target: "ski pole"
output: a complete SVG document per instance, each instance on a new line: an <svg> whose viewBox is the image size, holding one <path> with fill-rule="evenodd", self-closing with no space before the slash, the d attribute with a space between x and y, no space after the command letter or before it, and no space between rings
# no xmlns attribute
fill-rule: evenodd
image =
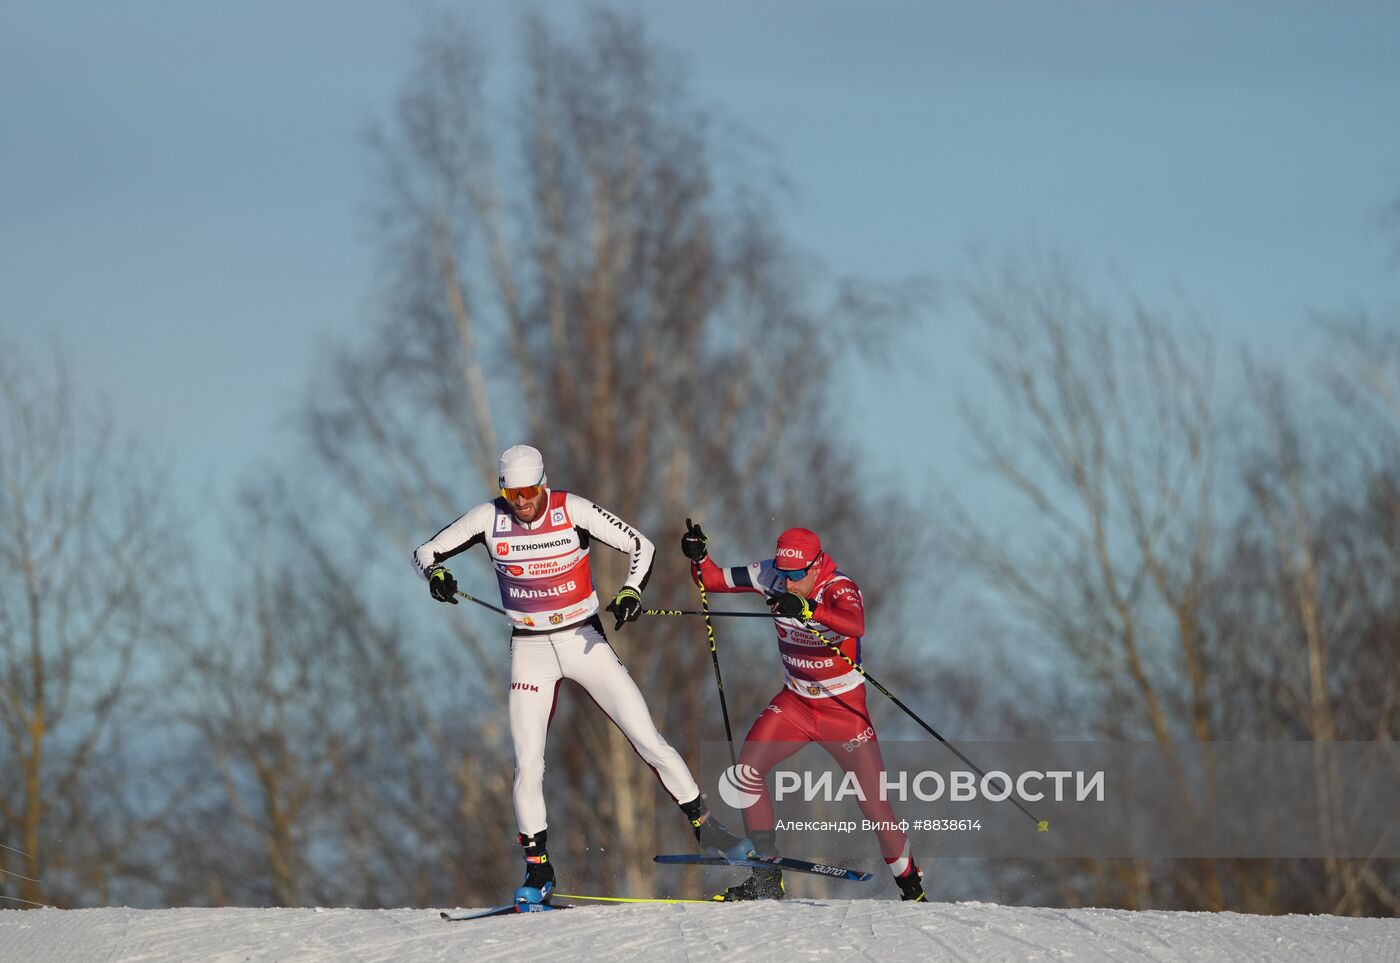
<svg viewBox="0 0 1400 963"><path fill-rule="evenodd" d="M503 609L475 597L463 591L458 590L455 595L509 618L509 614Z"/></svg>
<svg viewBox="0 0 1400 963"><path fill-rule="evenodd" d="M721 611L687 610L671 609L644 609L642 614L650 616L705 616L706 618L719 617L773 618L772 613Z"/></svg>
<svg viewBox="0 0 1400 963"><path fill-rule="evenodd" d="M688 616L774 618L770 613L742 612L708 612L697 610L660 609L646 609L641 614L652 616ZM456 595L499 614L510 617L505 610L459 590Z"/></svg>
<svg viewBox="0 0 1400 963"><path fill-rule="evenodd" d="M578 900L586 900L621 903L645 903L668 904L693 903L714 903L714 899L709 900L664 898L633 898L598 896L591 896L572 894L565 894L555 892L554 897Z"/></svg>
<svg viewBox="0 0 1400 963"><path fill-rule="evenodd" d="M935 738L981 776L986 779L986 773L927 723L865 670L863 666L857 663L844 653L836 643L825 641L826 646L842 658L865 679ZM1038 819L1015 799L1008 797L1013 804L1036 823L1038 832L1048 831L1050 821ZM805 623L810 630L816 631L815 623L805 619Z"/></svg>
<svg viewBox="0 0 1400 963"><path fill-rule="evenodd" d="M737 766L737 760L722 679L715 635L708 606L708 596L702 581L697 580L697 585L700 594L703 616L715 675L731 762L731 766Z"/></svg>

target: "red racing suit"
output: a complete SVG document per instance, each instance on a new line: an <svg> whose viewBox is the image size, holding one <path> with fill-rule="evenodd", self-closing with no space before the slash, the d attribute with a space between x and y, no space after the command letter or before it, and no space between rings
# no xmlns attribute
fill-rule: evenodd
<svg viewBox="0 0 1400 963"><path fill-rule="evenodd" d="M786 673L786 684L754 722L745 739L738 762L755 767L764 777L778 764L810 742L819 742L844 770L855 775L864 798L859 804L864 816L878 826L876 832L884 859L896 877L915 869L907 835L895 826L898 820L882 792L883 758L867 707L864 677L831 648L829 642L859 665L864 624L863 598L854 580L839 571L827 553L817 559L818 576L810 596L811 620L782 617L774 618L779 651ZM708 558L692 565L692 574L708 593L752 592L771 598L786 591L786 579L769 559L738 567L722 568ZM776 821L767 788L743 814L748 831L772 831Z"/></svg>

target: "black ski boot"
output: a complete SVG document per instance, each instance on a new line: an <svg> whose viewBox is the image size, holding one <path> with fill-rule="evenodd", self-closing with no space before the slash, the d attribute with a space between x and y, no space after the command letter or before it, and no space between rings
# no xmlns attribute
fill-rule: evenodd
<svg viewBox="0 0 1400 963"><path fill-rule="evenodd" d="M748 858L754 850L754 843L749 839L736 837L712 814L701 795L689 802L680 804L682 810L690 821L697 840L701 846L714 851L728 860L738 860Z"/></svg>
<svg viewBox="0 0 1400 963"><path fill-rule="evenodd" d="M721 895L713 898L718 901L781 900L786 895L781 870L775 869L759 869L755 868L750 877L740 884L729 888Z"/></svg>
<svg viewBox="0 0 1400 963"><path fill-rule="evenodd" d="M555 886L555 872L546 850L547 830L542 830L532 836L518 834L517 838L524 851L526 870L524 882L515 892L515 902L522 903L548 904Z"/></svg>
<svg viewBox="0 0 1400 963"><path fill-rule="evenodd" d="M911 864L910 870L903 876L896 876L895 880L901 892L903 901L913 901L920 902L925 901L925 894L922 885L923 873L917 866Z"/></svg>
<svg viewBox="0 0 1400 963"><path fill-rule="evenodd" d="M777 869L755 868L751 875L740 884L729 888L721 895L714 897L716 901L778 900L785 898L785 889L781 870ZM751 833L755 854L767 856L776 854L776 836L773 830L756 830Z"/></svg>

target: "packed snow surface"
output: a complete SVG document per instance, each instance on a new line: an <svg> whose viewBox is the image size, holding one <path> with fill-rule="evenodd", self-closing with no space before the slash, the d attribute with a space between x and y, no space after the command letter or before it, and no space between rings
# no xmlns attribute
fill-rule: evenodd
<svg viewBox="0 0 1400 963"><path fill-rule="evenodd" d="M792 901L781 903L592 906L565 911L454 922L440 920L437 909L107 909L0 911L0 960L31 963L74 963L78 961L414 961L564 960L645 961L795 960L1104 961L1400 961L1400 920L1078 909L1071 910L1010 907L980 903L903 904L890 901Z"/></svg>

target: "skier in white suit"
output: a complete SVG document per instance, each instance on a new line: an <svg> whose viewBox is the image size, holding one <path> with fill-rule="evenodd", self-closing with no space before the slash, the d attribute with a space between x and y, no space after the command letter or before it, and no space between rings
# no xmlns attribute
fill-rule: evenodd
<svg viewBox="0 0 1400 963"><path fill-rule="evenodd" d="M580 684L630 741L686 815L700 844L732 858L743 858L753 850L751 841L734 837L714 818L680 754L658 733L640 690L609 644L602 624L589 561L590 542L595 539L629 556L628 575L605 610L616 618L614 632L638 618L654 555L653 544L629 524L584 497L548 486L542 455L533 447L519 444L504 451L499 462L499 497L471 509L416 549L413 560L435 600L457 604L457 582L442 562L478 544L488 548L498 581L502 604L512 624L509 717L516 761L513 800L526 866L525 882L516 892L517 901L548 902L555 885L555 872L546 850L547 820L543 789L545 743L561 680L568 678Z"/></svg>

